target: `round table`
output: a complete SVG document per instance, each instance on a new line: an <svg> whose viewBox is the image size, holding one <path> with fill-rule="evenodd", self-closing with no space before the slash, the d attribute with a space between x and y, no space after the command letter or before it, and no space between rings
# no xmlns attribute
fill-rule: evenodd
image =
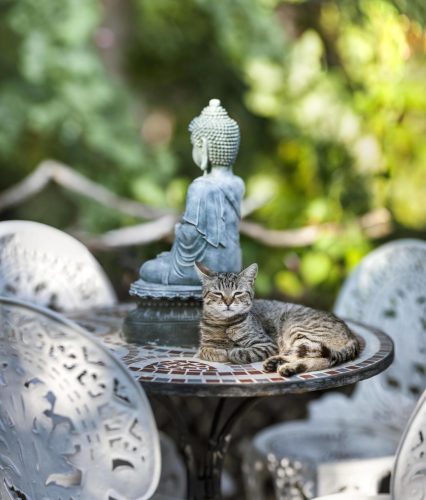
<svg viewBox="0 0 426 500"><path fill-rule="evenodd" d="M262 363L239 365L224 363L207 362L196 357L196 345L192 348L154 344L140 345L126 342L122 333L123 320L135 305L129 305L106 309L100 309L67 315L94 334L118 356L149 395L214 397L219 398L216 409L211 418L210 434L201 461L194 456L191 437L186 429L185 418L178 410L171 397L165 397L166 405L176 420L181 436L181 446L188 470L188 499L220 498L220 481L223 464L230 441L233 428L243 414L264 396L280 395L309 392L347 385L369 378L385 370L392 362L394 353L392 340L380 330L358 322L346 321L361 342L361 353L357 359L326 370L304 373L284 378L275 373L262 372Z"/></svg>

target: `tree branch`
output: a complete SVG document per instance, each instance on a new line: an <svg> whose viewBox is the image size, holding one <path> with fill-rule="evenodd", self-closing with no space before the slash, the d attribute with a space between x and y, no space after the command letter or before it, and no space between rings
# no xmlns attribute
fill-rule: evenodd
<svg viewBox="0 0 426 500"><path fill-rule="evenodd" d="M307 246L312 244L322 236L327 235L335 235L344 232L344 226L334 223L327 223L316 225L306 226L301 228L286 230L274 230L266 228L260 224L246 221L241 221L240 228L240 232L262 243L267 246L284 248L301 247ZM374 239L383 237L391 233L392 229L391 215L388 210L384 208L380 208L364 215L357 219L357 223L360 229L364 231L367 237Z"/></svg>
<svg viewBox="0 0 426 500"><path fill-rule="evenodd" d="M0 211L19 204L38 193L52 181L65 188L125 214L154 221L114 230L101 235L81 233L74 235L93 250L107 250L138 245L145 245L172 236L174 225L179 219L178 215L169 210L154 208L129 199L120 197L102 186L88 179L67 166L52 160L46 160L39 165L36 170L19 183L0 194ZM277 230L269 229L260 224L242 220L240 227L240 232L269 247L291 248L309 246L324 235L331 234L335 235L343 232L345 227L336 223L328 223L287 230ZM371 239L380 238L390 234L392 230L391 216L388 210L381 208L368 213L356 220L358 226ZM251 197L242 201L242 218L265 205L270 198Z"/></svg>
<svg viewBox="0 0 426 500"><path fill-rule="evenodd" d="M110 231L102 235L75 234L76 237L93 250L110 250L129 246L144 245L172 236L174 225L179 219L171 214L155 221ZM329 223L288 230L272 230L253 222L241 221L240 232L265 245L270 247L287 248L304 247L314 244L321 236L341 234L346 226L333 223ZM387 236L392 230L390 213L385 209L377 209L359 218L356 222L369 238L375 239Z"/></svg>
<svg viewBox="0 0 426 500"><path fill-rule="evenodd" d="M129 199L123 198L116 195L107 189L95 182L90 180L67 166L53 160L46 160L37 167L34 172L17 184L0 194L0 212L23 202L40 192L52 181L61 186L83 196L94 200L103 205L108 206L122 213L139 218L148 219L154 219L173 212L169 210L154 208Z"/></svg>
<svg viewBox="0 0 426 500"><path fill-rule="evenodd" d="M151 219L174 213L174 210L154 208L133 200L120 197L104 187L80 174L68 166L53 160L44 160L31 174L14 186L0 193L0 212L24 202L42 191L51 181L83 196L94 200L103 205L108 206L118 211L138 218ZM245 217L263 206L269 201L269 197L253 197L242 200L242 217Z"/></svg>
<svg viewBox="0 0 426 500"><path fill-rule="evenodd" d="M171 215L166 215L154 221L127 227L115 230L109 231L101 235L97 235L82 233L73 234L91 250L111 250L119 248L140 245L146 245L163 239L173 234L174 226L178 220L178 217Z"/></svg>
<svg viewBox="0 0 426 500"><path fill-rule="evenodd" d="M243 219L252 214L252 213L266 205L271 199L271 196L263 196L261 197L255 196L249 197L242 200L241 207L241 218Z"/></svg>
<svg viewBox="0 0 426 500"><path fill-rule="evenodd" d="M332 223L315 226L306 226L301 228L285 230L277 230L269 229L258 223L246 221L241 221L240 228L240 233L245 235L262 243L267 246L274 247L288 248L308 246L316 241L321 235L328 234L336 234L340 228L337 225Z"/></svg>

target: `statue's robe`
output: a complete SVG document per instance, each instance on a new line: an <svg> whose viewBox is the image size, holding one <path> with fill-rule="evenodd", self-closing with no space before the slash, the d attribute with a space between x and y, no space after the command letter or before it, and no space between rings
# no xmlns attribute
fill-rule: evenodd
<svg viewBox="0 0 426 500"><path fill-rule="evenodd" d="M241 203L244 192L244 184L241 178L230 173L220 175L207 175L194 180L188 190L185 211L183 215L181 224L177 224L175 241L171 254L171 266L166 281L173 282L175 276L181 277L186 276L194 283L199 283L194 268L194 262L199 261L216 271L239 272L241 268L241 254L239 242L239 224L241 216Z"/></svg>

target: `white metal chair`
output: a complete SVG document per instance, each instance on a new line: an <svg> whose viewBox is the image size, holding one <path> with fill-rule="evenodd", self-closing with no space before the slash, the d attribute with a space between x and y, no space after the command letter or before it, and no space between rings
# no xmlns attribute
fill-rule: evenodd
<svg viewBox="0 0 426 500"><path fill-rule="evenodd" d="M30 221L17 221L0 222L0 295L20 298L59 311L68 311L78 309L86 309L98 306L113 306L117 300L113 288L101 267L85 246L69 235L50 226Z"/></svg>
<svg viewBox="0 0 426 500"><path fill-rule="evenodd" d="M391 468L392 459L387 457L394 454L403 430L420 394L426 385L426 243L418 240L401 240L384 245L367 256L347 280L336 302L335 313L342 317L360 321L380 328L394 339L396 355L394 363L385 373L358 384L351 398L339 393L329 393L309 406L309 417L307 421L278 424L258 433L253 442L253 452L244 465L248 498L263 499L262 482L272 477L276 498L288 500L296 500L345 491L372 495L377 494L379 485ZM369 459L364 464L364 473L357 476L356 471L363 461L348 461L342 473L329 467L321 468L320 464L350 459Z"/></svg>
<svg viewBox="0 0 426 500"><path fill-rule="evenodd" d="M37 222L13 221L0 222L0 295L23 300L61 312L66 312L103 307L110 308L118 303L111 283L102 268L85 246L69 235L52 227ZM170 495L174 494L182 499L186 490L186 477L183 462L170 438L165 433L160 433L160 438L162 461L161 479L155 499L159 494Z"/></svg>
<svg viewBox="0 0 426 500"><path fill-rule="evenodd" d="M0 298L0 498L8 499L107 500L149 499L156 489L160 475L160 450L157 429L148 401L143 391L120 362L95 339L76 325L53 312L12 299Z"/></svg>
<svg viewBox="0 0 426 500"><path fill-rule="evenodd" d="M396 455L392 472L391 490L390 495L384 494L375 496L371 496L356 494L337 494L318 497L314 500L421 500L426 498L426 444L425 440L426 432L426 390L419 401L408 423L400 442Z"/></svg>
<svg viewBox="0 0 426 500"><path fill-rule="evenodd" d="M384 500L389 499L389 496L385 494L381 494L372 496L364 496L360 497L359 494L331 494L333 495L329 495L322 497L317 497L317 499L316 500L322 499L320 500Z"/></svg>

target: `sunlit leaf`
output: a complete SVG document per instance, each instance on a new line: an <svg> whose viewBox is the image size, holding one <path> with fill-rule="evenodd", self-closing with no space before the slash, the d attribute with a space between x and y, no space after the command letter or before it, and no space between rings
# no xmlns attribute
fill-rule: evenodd
<svg viewBox="0 0 426 500"><path fill-rule="evenodd" d="M300 280L296 274L290 271L282 270L277 273L275 280L278 289L283 293L289 296L296 297L300 297L303 293L304 287Z"/></svg>
<svg viewBox="0 0 426 500"><path fill-rule="evenodd" d="M302 257L301 266L301 273L304 281L310 285L318 285L326 280L330 272L332 265L330 257L326 253L312 252L308 252Z"/></svg>

